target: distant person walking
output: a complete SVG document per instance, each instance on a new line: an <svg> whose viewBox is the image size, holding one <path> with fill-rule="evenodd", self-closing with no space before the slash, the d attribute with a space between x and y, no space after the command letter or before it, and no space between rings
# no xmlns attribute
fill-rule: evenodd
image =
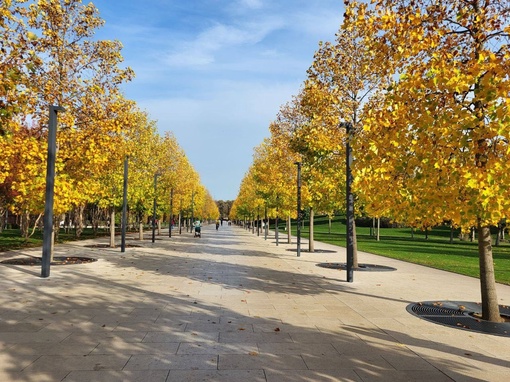
<svg viewBox="0 0 510 382"><path fill-rule="evenodd" d="M216 230L218 230L220 225L220 221L218 219L216 222Z"/></svg>
<svg viewBox="0 0 510 382"><path fill-rule="evenodd" d="M200 220L196 220L193 225L194 227L194 236L197 237L201 237L201 224Z"/></svg>

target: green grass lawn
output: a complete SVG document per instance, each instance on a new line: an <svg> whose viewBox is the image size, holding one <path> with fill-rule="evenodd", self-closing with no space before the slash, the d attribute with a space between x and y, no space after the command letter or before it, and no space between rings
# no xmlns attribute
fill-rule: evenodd
<svg viewBox="0 0 510 382"><path fill-rule="evenodd" d="M7 229L0 232L0 252L18 249L42 246L43 242L42 235L42 231L38 230L35 231L33 236L27 239L27 241L22 237L19 229ZM80 239L83 240L103 236L109 236L109 232L104 229L99 229L96 236L94 236L93 230L89 228L83 230L83 232ZM57 243L69 242L70 241L77 240L75 234L74 230L71 230L67 233L61 228Z"/></svg>
<svg viewBox="0 0 510 382"><path fill-rule="evenodd" d="M0 252L4 252L10 250L42 246L43 242L42 231L37 229L32 236L26 240L22 237L19 229L4 229L0 234ZM75 230L71 229L67 232L61 228L59 232L57 243L61 243L78 240L84 240L99 237L109 236L110 234L109 230L105 228L98 228L96 235L91 228L85 228L82 233L80 239L76 239ZM152 230L151 226L145 224L144 231L147 232ZM116 225L116 235L120 235L120 228ZM162 228L169 227L162 223ZM127 231L130 232L138 232L137 230L135 231Z"/></svg>
<svg viewBox="0 0 510 382"><path fill-rule="evenodd" d="M429 231L427 240L424 231L414 231L414 239L410 228L381 228L379 241L370 235L370 227L357 227L358 250L397 259L428 266L453 272L478 278L479 274L478 251L477 242L459 241L459 230L455 230L454 242L450 245L450 227L438 227ZM346 235L345 219L335 218L332 223L331 234L329 232L327 217L318 217L314 226L315 240L345 247ZM510 286L510 243L505 241L498 246L493 246L493 253L495 268L496 281ZM308 238L309 234L308 222L306 222L305 227L302 231L302 236ZM346 259L339 259L343 263ZM292 231L295 235L295 226Z"/></svg>

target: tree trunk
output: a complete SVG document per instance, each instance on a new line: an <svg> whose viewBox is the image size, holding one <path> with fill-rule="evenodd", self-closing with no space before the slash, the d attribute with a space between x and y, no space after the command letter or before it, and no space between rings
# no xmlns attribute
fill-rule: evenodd
<svg viewBox="0 0 510 382"><path fill-rule="evenodd" d="M54 216L53 219L53 231L54 241L58 241L59 240L60 228L60 216Z"/></svg>
<svg viewBox="0 0 510 382"><path fill-rule="evenodd" d="M21 214L20 227L20 228L22 236L25 240L27 243L29 236L30 220L30 216L29 212L24 212Z"/></svg>
<svg viewBox="0 0 510 382"><path fill-rule="evenodd" d="M65 233L68 234L70 229L72 225L70 218L70 212L68 213L64 213L63 216L63 228Z"/></svg>
<svg viewBox="0 0 510 382"><path fill-rule="evenodd" d="M157 235L160 236L161 234L161 219L158 219L157 222Z"/></svg>
<svg viewBox="0 0 510 382"><path fill-rule="evenodd" d="M51 244L50 259L50 263L53 262L54 258L54 254L55 242L58 242L59 237L60 221L60 216L55 216L54 214L52 223L53 225L51 235Z"/></svg>
<svg viewBox="0 0 510 382"><path fill-rule="evenodd" d="M314 211L313 207L310 207L310 211L309 230L309 252L312 253L313 253L315 249L314 248Z"/></svg>
<svg viewBox="0 0 510 382"><path fill-rule="evenodd" d="M83 220L84 207L85 206L81 205L76 208L75 221L76 237L79 239L84 229L84 218Z"/></svg>
<svg viewBox="0 0 510 382"><path fill-rule="evenodd" d="M376 240L379 241L380 241L380 217L378 217L377 220L377 231Z"/></svg>
<svg viewBox="0 0 510 382"><path fill-rule="evenodd" d="M4 229L6 222L6 211L7 211L4 207L0 206L0 233L2 233Z"/></svg>
<svg viewBox="0 0 510 382"><path fill-rule="evenodd" d="M450 244L453 244L454 233L454 229L453 225L451 225L450 230Z"/></svg>
<svg viewBox="0 0 510 382"><path fill-rule="evenodd" d="M482 226L481 219L478 219L478 243L480 272L481 293L482 305L482 319L494 322L500 322L502 321L499 310L497 295L493 261L490 228L489 226Z"/></svg>
<svg viewBox="0 0 510 382"><path fill-rule="evenodd" d="M279 223L278 214L275 219L275 239L277 247L279 243L279 236L278 225Z"/></svg>
<svg viewBox="0 0 510 382"><path fill-rule="evenodd" d="M332 222L332 216L330 215L328 215L328 234L331 234Z"/></svg>
<svg viewBox="0 0 510 382"><path fill-rule="evenodd" d="M142 241L143 241L144 230L143 227L143 221L144 220L140 219L139 224L139 240Z"/></svg>
<svg viewBox="0 0 510 382"><path fill-rule="evenodd" d="M93 236L96 237L98 232L99 226L99 222L100 216L99 207L97 206L90 206L89 209L91 216L92 220L92 224Z"/></svg>
<svg viewBox="0 0 510 382"><path fill-rule="evenodd" d="M113 207L111 208L110 217L110 246L111 248L115 248L115 208Z"/></svg>
<svg viewBox="0 0 510 382"><path fill-rule="evenodd" d="M43 215L43 213L40 213L37 218L35 222L33 227L32 232L29 236L30 237L32 237L38 227L38 225L41 225L41 227L39 227L41 230L42 232L42 225L41 218Z"/></svg>
<svg viewBox="0 0 510 382"><path fill-rule="evenodd" d="M287 220L287 234L288 244L290 244L292 243L291 234L291 217L292 216L288 215Z"/></svg>

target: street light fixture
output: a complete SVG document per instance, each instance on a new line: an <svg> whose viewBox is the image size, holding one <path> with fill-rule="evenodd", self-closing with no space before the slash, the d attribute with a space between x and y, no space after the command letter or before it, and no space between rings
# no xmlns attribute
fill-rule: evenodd
<svg viewBox="0 0 510 382"><path fill-rule="evenodd" d="M44 216L43 220L44 224L43 235L42 262L41 277L45 278L50 276L50 269L52 246L53 224L54 187L55 172L56 152L57 115L58 112L63 112L66 110L60 106L49 105L48 137L47 168L46 180L45 203Z"/></svg>

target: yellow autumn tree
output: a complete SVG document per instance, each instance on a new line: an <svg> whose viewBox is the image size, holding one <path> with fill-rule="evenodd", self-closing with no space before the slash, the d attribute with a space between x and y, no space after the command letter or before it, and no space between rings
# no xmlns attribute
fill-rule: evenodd
<svg viewBox="0 0 510 382"><path fill-rule="evenodd" d="M508 0L434 1L375 0L370 8L363 4L352 4L347 11L351 28L369 31L371 36L364 41L367 46L386 51L389 61L381 63L393 77L395 83L382 90L385 103L372 109L364 124L363 144L372 154L360 159L359 187L379 187L379 194L368 193L376 207L385 207L397 219L422 219L425 214L432 223L446 219L461 227L477 226L483 320L500 321L495 284L490 232L489 228L510 214L509 184L509 99L510 81L509 74L510 54L507 41L510 31L510 4ZM385 204L380 200L394 197L394 204ZM401 206L397 204L401 201L407 201Z"/></svg>
<svg viewBox="0 0 510 382"><path fill-rule="evenodd" d="M291 218L297 218L297 162L301 162L301 157L292 150L291 143L291 136L293 131L292 120L287 118L293 111L289 104L282 106L276 119L269 125L270 137L255 149L254 162L254 174L257 185L257 194L262 199L270 217L287 218L287 242L291 242ZM301 188L302 205L306 205L307 196L306 185Z"/></svg>
<svg viewBox="0 0 510 382"><path fill-rule="evenodd" d="M187 157L182 149L179 149L176 155L178 166L174 169L176 170L175 181L172 185L173 189L173 206L175 210L174 214L178 216L178 222L180 226L185 223L189 226L192 217L199 217L201 211L200 209L204 201L205 191L200 181L199 175Z"/></svg>
<svg viewBox="0 0 510 382"><path fill-rule="evenodd" d="M62 1L39 1L30 5L27 24L35 31L32 40L32 49L40 60L34 74L30 76L32 88L37 89L33 110L33 118L44 121L46 111L44 106L52 103L63 106L67 111L62 117L62 125L69 127L60 129L58 136L59 151L58 155L65 165L58 177L67 176L68 182L55 189L56 198L62 205L62 210L55 209L56 213L66 211L71 204L76 207L78 234L83 224L82 213L84 205L99 192L99 185L94 174L99 173L109 160L107 153L113 150L115 141L111 138L120 133L121 126L108 117L109 110L119 93L118 85L132 77L131 69L121 69L118 65L122 62L121 45L118 41L93 40L94 33L104 23L92 3L85 5L79 0Z"/></svg>
<svg viewBox="0 0 510 382"><path fill-rule="evenodd" d="M235 219L246 221L254 221L260 219L261 213L265 215L266 201L264 198L264 193L260 186L256 173L256 165L253 164L243 178L239 190L237 197L233 204L231 212L231 216Z"/></svg>
<svg viewBox="0 0 510 382"><path fill-rule="evenodd" d="M205 195L204 202L201 207L200 211L200 215L204 221L217 219L220 215L220 213L217 205L213 198L209 192L209 191L205 190Z"/></svg>
<svg viewBox="0 0 510 382"><path fill-rule="evenodd" d="M96 193L92 196L88 198L89 208L93 207L103 211L107 211L110 217L111 247L115 246L114 236L115 234L115 213L120 210L123 204L124 168L124 162L127 157L129 170L129 150L130 144L128 140L137 126L140 112L134 101L128 100L119 95L103 109L103 113L97 117L100 123L112 125L108 137L110 150L106 153L103 153L107 160L102 166L100 171L92 175L90 180L96 183ZM94 229L97 223L93 222Z"/></svg>
<svg viewBox="0 0 510 382"><path fill-rule="evenodd" d="M378 63L384 55L381 51L370 49L364 44L364 40L368 35L366 29L346 29L342 24L334 42L321 42L314 56L314 60L308 71L308 76L300 98L299 107L303 122L296 130L293 137L295 150L301 153L304 159L304 172L311 196L311 203L316 209L325 211L344 210L345 206L346 157L345 148L348 138L346 126L348 124L352 135L359 135L367 106L372 102L374 90L378 88L384 80L382 68ZM364 155L363 151L354 150L354 158ZM357 267L357 251L354 250L354 266Z"/></svg>
<svg viewBox="0 0 510 382"><path fill-rule="evenodd" d="M49 104L64 106L68 112L59 115L59 131L57 135L58 153L56 167L57 176L55 180L55 217L75 206L82 210L85 203L99 191L95 176L108 161L106 154L111 150L115 135L119 133L121 127L101 118L105 115L105 109L114 103L119 94L118 86L132 77L131 69L121 69L120 43L108 41L94 41L92 37L95 31L103 22L93 4L83 5L79 0L41 0L33 2L27 6L15 1L3 2L2 7L7 6L17 18L9 17L10 43L3 52L21 52L12 70L23 81L17 82L9 101L11 106L23 104L23 113L18 113L17 129L13 130L9 142L19 142L11 155L11 162L21 155L32 156L33 162L17 161L28 165L23 168L18 166L15 171L10 171L12 190L17 196L11 209L29 214L41 212L40 207L44 198L44 188L40 178L43 173L44 161L42 155L46 146L46 128ZM13 139L12 134L19 134L20 139ZM2 16L6 19L6 10L2 8Z"/></svg>
<svg viewBox="0 0 510 382"><path fill-rule="evenodd" d="M26 163L27 156L33 155L35 159L39 157L39 152L37 144L33 153L27 153L25 157L21 158L21 153L27 151L23 149L23 138L27 138L27 145L33 149L38 137L20 129L25 120L27 101L29 92L27 86L27 68L31 68L32 62L31 55L27 46L28 42L27 29L23 21L24 8L23 1L2 1L0 5L0 148L0 227L4 226L5 211L15 204L14 198L19 194L13 188L14 174L21 170L20 162ZM28 222L24 213L21 226L24 237L28 236Z"/></svg>

